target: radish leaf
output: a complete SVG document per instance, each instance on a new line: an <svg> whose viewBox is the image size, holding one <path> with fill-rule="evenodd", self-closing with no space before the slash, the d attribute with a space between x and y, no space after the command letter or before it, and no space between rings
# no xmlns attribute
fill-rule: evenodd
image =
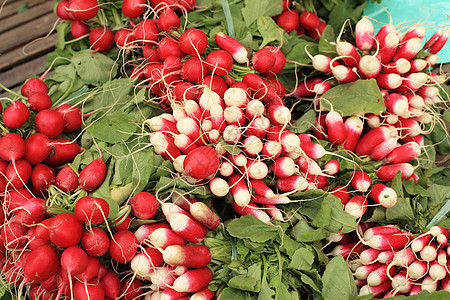
<svg viewBox="0 0 450 300"><path fill-rule="evenodd" d="M325 299L339 299L343 300L348 299L354 299L357 295L357 289L355 281L351 272L342 256L336 256L331 259L327 265L323 275L323 285L322 294Z"/></svg>

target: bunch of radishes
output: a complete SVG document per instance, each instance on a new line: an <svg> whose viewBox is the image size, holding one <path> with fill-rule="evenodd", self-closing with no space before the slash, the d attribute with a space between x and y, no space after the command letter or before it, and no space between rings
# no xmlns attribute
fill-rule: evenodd
<svg viewBox="0 0 450 300"><path fill-rule="evenodd" d="M341 235L341 239L331 252L331 255L341 255L346 258L355 278L356 284L360 287L359 294L364 295L373 294L374 297L391 297L401 295L413 295L425 290L431 293L437 290L450 290L450 277L447 258L449 254L448 239L450 234L447 228L437 226L431 227L429 231L414 237L411 233L402 231L395 225L385 225L374 227L370 224L361 223L358 231L362 237L360 242L354 233Z"/></svg>
<svg viewBox="0 0 450 300"><path fill-rule="evenodd" d="M283 0L283 10L281 14L275 16L276 23L283 28L286 32L290 33L295 31L297 35L302 35L306 34L314 40L319 41L321 35L327 24L318 17L314 12L310 11L304 11L300 12L295 9L291 7L292 1L288 0Z"/></svg>

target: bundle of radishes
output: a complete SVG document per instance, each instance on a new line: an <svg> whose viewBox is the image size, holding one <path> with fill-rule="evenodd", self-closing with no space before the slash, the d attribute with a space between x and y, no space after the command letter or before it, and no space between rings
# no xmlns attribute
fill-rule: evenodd
<svg viewBox="0 0 450 300"><path fill-rule="evenodd" d="M449 229L439 226L432 226L430 230L415 237L410 233L402 231L395 225L384 225L375 227L367 223L361 223L358 231L360 235L361 241L354 233L343 235L331 251L331 255L341 255L346 258L349 266L353 273L360 295L373 294L374 297L388 297L417 294L421 291L425 290L431 293L437 290L450 290L448 268L448 247Z"/></svg>

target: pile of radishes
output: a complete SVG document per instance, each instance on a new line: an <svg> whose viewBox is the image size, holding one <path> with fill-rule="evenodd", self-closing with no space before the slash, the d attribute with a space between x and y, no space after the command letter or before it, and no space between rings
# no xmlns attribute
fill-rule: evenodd
<svg viewBox="0 0 450 300"><path fill-rule="evenodd" d="M349 266L353 273L360 295L373 294L374 297L390 297L402 295L413 295L425 290L431 293L437 290L450 290L450 276L448 272L448 258L449 252L448 241L450 233L448 229L440 226L432 226L430 230L415 237L410 233L402 231L395 225L385 225L373 227L373 225L366 223L361 223L358 230L360 237L358 238L355 233L339 235L340 240L336 239L336 243L330 254L335 255L341 255L346 258Z"/></svg>

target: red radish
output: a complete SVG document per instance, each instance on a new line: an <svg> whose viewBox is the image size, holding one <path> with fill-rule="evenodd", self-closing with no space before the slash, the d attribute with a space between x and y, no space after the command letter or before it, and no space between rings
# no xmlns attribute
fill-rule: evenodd
<svg viewBox="0 0 450 300"><path fill-rule="evenodd" d="M263 143L260 138L257 137L253 135L250 135L242 141L244 148L244 149L248 156L253 157L257 155L262 151L263 147Z"/></svg>
<svg viewBox="0 0 450 300"><path fill-rule="evenodd" d="M300 23L300 17L297 12L296 10L285 10L277 17L276 21L277 25L281 26L284 30L285 31L289 33L295 30L299 27Z"/></svg>
<svg viewBox="0 0 450 300"><path fill-rule="evenodd" d="M136 275L144 277L148 276L156 268L163 264L163 256L161 252L156 248L148 247L144 249L143 248L142 252L136 254L130 262L130 266Z"/></svg>
<svg viewBox="0 0 450 300"><path fill-rule="evenodd" d="M43 282L55 275L59 267L60 263L60 259L59 255L57 251L53 246L49 245L43 245L31 251L27 257L25 262L23 266L23 270L25 278L31 282Z"/></svg>
<svg viewBox="0 0 450 300"><path fill-rule="evenodd" d="M429 63L424 59L412 59L410 63L410 68L408 71L415 73L423 71L425 68L429 66Z"/></svg>
<svg viewBox="0 0 450 300"><path fill-rule="evenodd" d="M152 19L144 19L135 26L133 30L133 34L137 41L145 45L148 45L153 43L157 41L158 37L159 31L156 21ZM164 60L166 56L165 54L164 58L160 55L161 59Z"/></svg>
<svg viewBox="0 0 450 300"><path fill-rule="evenodd" d="M340 199L342 204L345 205L351 197L348 190L344 187L342 186L338 186L329 192Z"/></svg>
<svg viewBox="0 0 450 300"><path fill-rule="evenodd" d="M345 205L344 211L348 213L356 218L361 218L366 211L368 205L367 201L363 196L357 195L358 196L354 196L348 200L348 201Z"/></svg>
<svg viewBox="0 0 450 300"><path fill-rule="evenodd" d="M405 232L399 232L399 233L375 235L368 239L367 240L367 245L374 249L383 250L398 250L404 248L406 244L410 242L413 238L412 234Z"/></svg>
<svg viewBox="0 0 450 300"><path fill-rule="evenodd" d="M157 23L159 28L163 31L165 32L169 32L173 30L177 30L180 27L181 23L180 19L178 16L171 8L167 7L163 11L158 17Z"/></svg>
<svg viewBox="0 0 450 300"><path fill-rule="evenodd" d="M328 140L332 143L337 145L341 145L344 144L346 137L346 133L343 120L340 114L335 111L331 111L326 115L325 119L326 125L327 126Z"/></svg>
<svg viewBox="0 0 450 300"><path fill-rule="evenodd" d="M220 48L226 51L231 54L235 61L239 63L247 63L249 62L248 57L248 53L244 46L236 40L222 32L220 32L215 34L215 41L219 47Z"/></svg>
<svg viewBox="0 0 450 300"><path fill-rule="evenodd" d="M395 127L389 126L384 126L378 127L370 130L361 137L358 142L355 151L359 155L368 155L376 145L387 139L396 135L396 131Z"/></svg>
<svg viewBox="0 0 450 300"><path fill-rule="evenodd" d="M103 161L102 157L101 157L94 160L82 169L79 175L79 184L82 189L88 191L92 191L98 188L103 182L106 176L106 171L107 171L105 162Z"/></svg>
<svg viewBox="0 0 450 300"><path fill-rule="evenodd" d="M336 51L337 53L341 58L344 62L344 64L348 67L354 67L358 65L360 58L360 54L357 52L355 48L351 43L343 41L338 41L336 44Z"/></svg>
<svg viewBox="0 0 450 300"><path fill-rule="evenodd" d="M145 236L145 240L150 241L152 245L159 248L164 249L171 245L183 245L187 243L185 239L177 234L177 233L169 228L163 227L156 229L152 232L146 237Z"/></svg>
<svg viewBox="0 0 450 300"><path fill-rule="evenodd" d="M98 300L105 299L105 289L101 283L97 280L96 279L92 279L87 282L84 283L80 281L76 281L74 284L73 294L75 299L92 300Z"/></svg>
<svg viewBox="0 0 450 300"><path fill-rule="evenodd" d="M359 49L363 51L367 51L372 49L375 41L374 38L374 27L372 23L368 18L364 17L362 19L357 22L355 29L355 41L358 48Z"/></svg>
<svg viewBox="0 0 450 300"><path fill-rule="evenodd" d="M354 275L357 279L362 280L366 280L370 273L374 271L379 268L382 264L380 263L372 263L370 264L364 264L359 267L355 270ZM365 256L368 255L364 253L370 253L370 257L372 257L372 253L378 253L381 251L373 249L369 248L370 249L366 249L361 252L361 255Z"/></svg>
<svg viewBox="0 0 450 300"><path fill-rule="evenodd" d="M35 112L38 112L45 109L49 109L52 105L52 101L50 97L46 94L42 93L34 93L28 97L27 102L28 103L31 110Z"/></svg>
<svg viewBox="0 0 450 300"><path fill-rule="evenodd" d="M61 267L67 272L69 276L75 276L80 274L84 271L87 266L88 262L88 257L85 251L80 248L76 246L70 246L63 251L61 255Z"/></svg>
<svg viewBox="0 0 450 300"><path fill-rule="evenodd" d="M291 120L291 114L290 109L283 105L279 105L273 104L275 105L270 105L267 110L267 116L271 123L275 125L284 125L288 124Z"/></svg>
<svg viewBox="0 0 450 300"><path fill-rule="evenodd" d="M308 183L306 179L302 176L298 175L291 175L293 176L282 178L277 178L276 183L279 190L287 192L292 191L302 191L308 188Z"/></svg>
<svg viewBox="0 0 450 300"><path fill-rule="evenodd" d="M136 18L142 15L145 9L146 0L124 0L122 4L122 8L121 9L123 14L126 16L130 18Z"/></svg>
<svg viewBox="0 0 450 300"><path fill-rule="evenodd" d="M401 58L403 58L407 60L410 60L421 50L422 46L421 41L422 43L422 39L417 37L416 37L408 39L406 42L402 42L395 53L393 59L395 61Z"/></svg>
<svg viewBox="0 0 450 300"><path fill-rule="evenodd" d="M312 31L319 27L320 22L319 18L314 12L308 11L303 11L300 15L300 23L304 29L309 30L307 31Z"/></svg>
<svg viewBox="0 0 450 300"><path fill-rule="evenodd" d="M159 223L146 224L142 225L135 230L135 235L139 244L143 243L147 238L148 240L149 235L157 229L161 228L165 228L169 229L171 227L166 223L161 223L157 222Z"/></svg>
<svg viewBox="0 0 450 300"><path fill-rule="evenodd" d="M216 173L219 168L220 163L219 156L217 152L213 147L207 146L204 146L197 148L187 154L183 164L185 170L188 175L194 178L199 179L204 179Z"/></svg>
<svg viewBox="0 0 450 300"><path fill-rule="evenodd" d="M0 138L0 158L6 161L14 161L18 160L24 156L26 149L25 143L20 135L16 133L8 133L1 137Z"/></svg>
<svg viewBox="0 0 450 300"><path fill-rule="evenodd" d="M419 156L421 152L419 144L413 141L397 147L387 155L386 160L388 162L391 164L405 163L410 161L418 157Z"/></svg>
<svg viewBox="0 0 450 300"><path fill-rule="evenodd" d="M33 185L33 188L37 191L44 193L46 192L48 188L56 182L56 178L54 173L50 167L45 164L38 164L33 167L30 177Z"/></svg>
<svg viewBox="0 0 450 300"><path fill-rule="evenodd" d="M330 253L332 256L341 255L346 259L346 258L356 256L354 255L359 255L362 251L366 249L364 245L358 242L352 242L350 243L344 244L340 244L334 247L332 251Z"/></svg>
<svg viewBox="0 0 450 300"><path fill-rule="evenodd" d="M186 55L180 48L179 41L171 37L165 37L160 40L160 41L158 45L158 52L160 59L164 61L167 57L172 55L177 57L182 58ZM150 39L155 39L158 37L157 32L152 32ZM147 21L151 20L152 19L147 19ZM149 39L147 36L144 38Z"/></svg>
<svg viewBox="0 0 450 300"><path fill-rule="evenodd" d="M373 248L368 248L361 252L360 257L361 263L364 265L372 264L376 262L378 258L378 256L381 252L381 250L371 249ZM361 279L367 279L365 278L358 278Z"/></svg>
<svg viewBox="0 0 450 300"><path fill-rule="evenodd" d="M324 166L324 173L328 174L329 175L334 175L338 173L340 168L340 165L338 161L334 159L330 159L332 160L327 161Z"/></svg>
<svg viewBox="0 0 450 300"><path fill-rule="evenodd" d="M392 181L395 177L398 172L402 173L401 174L401 179L404 180L408 179L412 175L414 171L414 167L408 163L400 163L398 164L392 164L383 166L378 169L376 173L378 177L381 181Z"/></svg>
<svg viewBox="0 0 450 300"><path fill-rule="evenodd" d="M80 151L80 146L76 143L72 141L67 139L58 138L54 139L50 142L52 154L46 158L44 162L45 163L50 166L59 166L68 162L72 162L76 155L78 155Z"/></svg>
<svg viewBox="0 0 450 300"><path fill-rule="evenodd" d="M429 47L428 51L429 53L434 54L438 53L443 47L447 41L449 37L450 33L450 29L448 29Z"/></svg>
<svg viewBox="0 0 450 300"><path fill-rule="evenodd" d="M419 279L425 276L428 272L428 267L427 262L425 262L420 260L416 260L407 266L408 275L412 280Z"/></svg>
<svg viewBox="0 0 450 300"><path fill-rule="evenodd" d="M112 236L109 248L109 252L112 258L116 261L120 263L125 263L130 261L135 256L138 246L137 240L135 236L131 231L127 230L119 230Z"/></svg>
<svg viewBox="0 0 450 300"><path fill-rule="evenodd" d="M205 267L203 268L193 269L188 271L176 279L173 284L173 289L179 292L191 292L189 293L197 292L204 288L209 284L213 277L212 271L209 268Z"/></svg>
<svg viewBox="0 0 450 300"><path fill-rule="evenodd" d="M85 223L97 225L98 224L105 222L109 214L109 206L106 200L100 198L89 196L84 196L78 200L75 204L74 212L76 217L81 221Z"/></svg>
<svg viewBox="0 0 450 300"><path fill-rule="evenodd" d="M298 165L301 171L307 175L321 175L322 171L320 167L316 161L312 159L303 157L304 156L300 156L297 161L297 165Z"/></svg>
<svg viewBox="0 0 450 300"><path fill-rule="evenodd" d="M389 73L404 74L410 71L411 69L411 65L410 61L404 58L399 58L399 59L390 63L386 64L383 68L383 72L385 73Z"/></svg>
<svg viewBox="0 0 450 300"><path fill-rule="evenodd" d="M18 189L14 189L10 191L5 195L4 200L4 207L9 211L21 206L21 205L25 204L28 199L34 198L34 195L26 188L20 188Z"/></svg>
<svg viewBox="0 0 450 300"><path fill-rule="evenodd" d="M83 224L73 214L69 213L60 213L53 217L51 223L49 227L49 237L53 244L60 247L69 247L78 244L81 240L83 233Z"/></svg>
<svg viewBox="0 0 450 300"><path fill-rule="evenodd" d="M440 265L437 261L435 261L430 264L429 273L430 276L433 280L438 281L439 281L445 278L447 274L446 266L444 266Z"/></svg>
<svg viewBox="0 0 450 300"><path fill-rule="evenodd" d="M40 111L36 114L35 121L35 126L37 131L46 135L50 138L55 138L63 132L64 126L64 122L62 114L52 109L47 109Z"/></svg>
<svg viewBox="0 0 450 300"><path fill-rule="evenodd" d="M177 157L181 155L181 153L174 143L174 139L159 132L154 133L156 134L151 135L150 140L151 144L154 146L155 152L156 153L162 156L167 160L171 160L172 161Z"/></svg>
<svg viewBox="0 0 450 300"><path fill-rule="evenodd" d="M188 241L192 243L198 243L202 241L206 235L208 231L208 229L200 223L187 214L179 213L174 213L169 216L168 221L173 231L175 231L179 235Z"/></svg>
<svg viewBox="0 0 450 300"><path fill-rule="evenodd" d="M300 145L301 148L308 157L314 159L319 159L323 157L327 152L323 147L323 146L317 143L311 142L302 142Z"/></svg>
<svg viewBox="0 0 450 300"><path fill-rule="evenodd" d="M88 24L86 24L82 21L77 20L73 20L71 24L71 33L74 38L79 38L90 33L90 28Z"/></svg>
<svg viewBox="0 0 450 300"><path fill-rule="evenodd" d="M370 55L364 55L360 60L358 64L358 67L360 72L363 76L365 78L375 78L380 74L381 70L381 63L377 57Z"/></svg>
<svg viewBox="0 0 450 300"><path fill-rule="evenodd" d="M142 292L143 286L143 282L135 277L131 277L121 281L120 286L119 299L121 298L125 300L130 300L137 299L142 295L143 291Z"/></svg>
<svg viewBox="0 0 450 300"><path fill-rule="evenodd" d="M395 73L389 73L385 74L379 74L377 78L376 78L378 86L383 89L395 89L401 86L402 82L402 77L399 75Z"/></svg>
<svg viewBox="0 0 450 300"><path fill-rule="evenodd" d="M44 199L38 198L30 198L22 205L11 212L15 212L14 221L18 221L25 225L29 225L38 223L44 220L47 215L46 210L46 204Z"/></svg>
<svg viewBox="0 0 450 300"><path fill-rule="evenodd" d="M385 293L389 291L391 288L391 281L387 280L378 285L366 285L362 286L359 292L359 295L362 296L371 294L375 297Z"/></svg>
<svg viewBox="0 0 450 300"><path fill-rule="evenodd" d="M61 113L63 118L64 123L64 127L63 132L65 133L69 133L79 129L82 123L82 115L81 111L77 106L68 104L62 104L64 105L60 105L55 108L56 111Z"/></svg>
<svg viewBox="0 0 450 300"><path fill-rule="evenodd" d="M404 77L401 84L396 90L400 92L406 92L419 90L428 80L429 79L429 75L428 74L421 72L417 72L419 73L411 73Z"/></svg>
<svg viewBox="0 0 450 300"><path fill-rule="evenodd" d="M20 223L13 220L4 224L0 232L2 243L6 248L18 248L22 247L27 243L23 236L26 236L28 229L25 224Z"/></svg>
<svg viewBox="0 0 450 300"><path fill-rule="evenodd" d="M108 270L105 275L101 277L101 282L105 288L106 285L105 294L105 296L110 298L112 299L116 299L119 297L120 291L120 280L117 274L112 270Z"/></svg>
<svg viewBox="0 0 450 300"><path fill-rule="evenodd" d="M5 176L8 181L8 186L16 188L16 189L25 186L31 176L32 168L29 162L23 159L20 159L12 163L10 163L6 171Z"/></svg>
<svg viewBox="0 0 450 300"><path fill-rule="evenodd" d="M194 300L210 300L214 298L215 294L215 292L211 290L206 287L207 288L202 289L191 296L191 299Z"/></svg>
<svg viewBox="0 0 450 300"><path fill-rule="evenodd" d="M284 196L285 197L279 196L281 197L266 198L262 196L258 195L253 195L251 201L255 203L264 204L269 204L267 205L276 204L286 204L291 202L291 201L288 197Z"/></svg>
<svg viewBox="0 0 450 300"><path fill-rule="evenodd" d="M385 105L388 111L396 115L401 117L408 118L409 115L408 108L409 107L407 98L404 96L400 94L396 93L390 93L385 99Z"/></svg>
<svg viewBox="0 0 450 300"><path fill-rule="evenodd" d="M81 240L81 244L86 253L92 256L99 257L104 255L108 251L110 242L108 237L104 230L98 227L93 227L92 229L84 232Z"/></svg>
<svg viewBox="0 0 450 300"><path fill-rule="evenodd" d="M332 73L333 75L336 79L337 80L342 83L347 83L355 81L358 79L357 75L353 69L347 66L343 65L338 65L332 68Z"/></svg>
<svg viewBox="0 0 450 300"><path fill-rule="evenodd" d="M260 180L252 180L250 181L251 187L255 190L255 194L263 197L268 199L275 198L279 197L279 195L275 194L266 184L264 181Z"/></svg>
<svg viewBox="0 0 450 300"><path fill-rule="evenodd" d="M347 118L344 122L345 138L344 145L344 149L352 151L354 151L357 145L359 139L361 135L363 128L363 123L361 119L357 116L352 116Z"/></svg>
<svg viewBox="0 0 450 300"><path fill-rule="evenodd" d="M386 265L383 264L374 270L368 275L367 280L369 286L377 286L383 283L384 282L389 280L389 276L392 276L391 277L395 275L395 268L390 268Z"/></svg>
<svg viewBox="0 0 450 300"><path fill-rule="evenodd" d="M89 38L89 42L91 47L96 51L105 52L109 50L112 46L114 43L114 34L110 28L106 27L95 27L90 31Z"/></svg>
<svg viewBox="0 0 450 300"><path fill-rule="evenodd" d="M205 203L199 201L192 204L191 204L190 208L190 212L193 218L209 229L214 229L218 227L220 223L220 220L218 215L208 207Z"/></svg>
<svg viewBox="0 0 450 300"><path fill-rule="evenodd" d="M378 184L373 185L370 191L370 197L377 203L384 207L388 208L392 207L396 204L397 200L397 193L391 188L386 186L386 185L380 183L376 183Z"/></svg>
<svg viewBox="0 0 450 300"><path fill-rule="evenodd" d="M133 35L133 30L130 28L123 28L121 29L120 29L114 33L114 41L118 47L123 48L130 48L130 46L135 40L134 36Z"/></svg>
<svg viewBox="0 0 450 300"><path fill-rule="evenodd" d="M254 136L261 139L265 137L270 127L271 123L269 119L263 116L259 117L254 118L251 122L250 121L245 132L247 136Z"/></svg>
<svg viewBox="0 0 450 300"><path fill-rule="evenodd" d="M141 219L145 219L149 220L155 216L158 208L159 207L159 203L155 196L148 192L142 191L133 196L130 201L130 205L134 216Z"/></svg>
<svg viewBox="0 0 450 300"><path fill-rule="evenodd" d="M388 264L392 262L395 254L396 253L392 250L385 250L381 252L378 257L378 262L385 264Z"/></svg>
<svg viewBox="0 0 450 300"><path fill-rule="evenodd" d="M240 215L245 216L243 215L251 214L256 218L262 222L268 224L270 224L270 216L262 209L252 202L249 203L244 207L239 206L234 200L232 205L234 210Z"/></svg>
<svg viewBox="0 0 450 300"><path fill-rule="evenodd" d="M242 125L240 126L245 125L246 121L246 119L243 111L239 108L235 106L230 106L225 108L224 113L224 118L228 125L238 125L236 126Z"/></svg>
<svg viewBox="0 0 450 300"><path fill-rule="evenodd" d="M197 56L202 54L206 50L207 44L207 37L205 33L199 29L193 28L189 28L183 32L180 37L179 40L180 49L185 53L193 56Z"/></svg>
<svg viewBox="0 0 450 300"><path fill-rule="evenodd" d="M142 49L142 53L144 57L148 63L159 62L161 61L160 56L159 58L158 50L151 45L144 45Z"/></svg>
<svg viewBox="0 0 450 300"><path fill-rule="evenodd" d="M99 10L99 6L97 0L85 0L81 1L77 0L69 0L69 8L70 14L72 14L75 19L82 20L87 20L91 19L96 16Z"/></svg>
<svg viewBox="0 0 450 300"><path fill-rule="evenodd" d="M223 78L216 75L209 75L205 77L204 77L201 83L201 84L206 86L216 93L222 98L223 98L225 92L228 88L228 86Z"/></svg>
<svg viewBox="0 0 450 300"><path fill-rule="evenodd" d="M248 160L245 166L246 171L245 172L248 176L249 178L254 179L258 179L258 180L266 178L269 172L269 168L265 162L258 160Z"/></svg>
<svg viewBox="0 0 450 300"><path fill-rule="evenodd" d="M273 55L274 55L275 61L273 65L267 74L271 74L276 75L285 67L286 62L286 58L282 51L278 48L271 46L267 46L264 48L270 50Z"/></svg>
<svg viewBox="0 0 450 300"><path fill-rule="evenodd" d="M374 160L381 160L387 156L391 151L397 147L398 143L397 144L398 138L396 137L392 137L382 142L378 145L374 147L370 153L371 158Z"/></svg>
<svg viewBox="0 0 450 300"><path fill-rule="evenodd" d="M277 178L288 177L294 174L296 170L296 168L294 160L288 157L280 157L276 159L275 159L272 166L272 171Z"/></svg>
<svg viewBox="0 0 450 300"><path fill-rule="evenodd" d="M163 255L164 262L170 265L175 266L184 266L190 268L199 268L206 267L210 263L211 259L211 254L209 248L203 245L173 245L169 246L164 250Z"/></svg>
<svg viewBox="0 0 450 300"><path fill-rule="evenodd" d="M196 100L198 96L198 91L196 86L189 82L181 82L176 84L175 85L173 91L176 100L181 102L185 100Z"/></svg>
<svg viewBox="0 0 450 300"><path fill-rule="evenodd" d="M76 276L76 279L82 281L82 282L86 282L92 279L98 275L100 271L100 262L98 258L92 256L88 256L88 262L86 267L83 272Z"/></svg>
<svg viewBox="0 0 450 300"><path fill-rule="evenodd" d="M419 145L423 146L423 145L420 134L423 133L420 124L415 120L411 118L406 118L400 117L399 116L398 121L395 125L400 131L401 129L401 140L407 142L412 141L416 141ZM414 139L406 140L405 138L408 137L413 137ZM415 140L416 136L419 140Z"/></svg>
<svg viewBox="0 0 450 300"><path fill-rule="evenodd" d="M376 235L384 235L398 233L402 230L396 225L390 224L389 225L385 225L373 227L371 227L364 231L364 234L363 239L367 241Z"/></svg>
<svg viewBox="0 0 450 300"><path fill-rule="evenodd" d="M47 94L48 92L48 88L46 84L41 79L37 78L31 78L22 86L21 90L21 94L26 97L29 97L31 94L36 93L42 93Z"/></svg>
<svg viewBox="0 0 450 300"><path fill-rule="evenodd" d="M72 20L73 18L73 17L68 9L69 7L69 0L64 0L60 2L59 2L56 8L56 13L58 17L64 20Z"/></svg>
<svg viewBox="0 0 450 300"><path fill-rule="evenodd" d="M389 33L381 40L379 40L380 46L379 45L380 48L378 52L378 57L383 65L389 62L393 57L394 56L399 45L399 39L396 33Z"/></svg>
<svg viewBox="0 0 450 300"><path fill-rule="evenodd" d="M252 57L252 65L255 70L260 73L265 73L269 71L273 66L275 62L275 58L270 50L266 48L262 48L254 53Z"/></svg>
<svg viewBox="0 0 450 300"><path fill-rule="evenodd" d="M78 182L79 180L78 176L74 170L69 166L66 166L60 170L56 176L56 184L58 188L65 192L74 192L78 186Z"/></svg>
<svg viewBox="0 0 450 300"><path fill-rule="evenodd" d="M4 111L2 117L3 122L6 127L15 129L20 127L25 124L28 120L29 116L29 110L27 106L22 102L18 101L13 101Z"/></svg>

